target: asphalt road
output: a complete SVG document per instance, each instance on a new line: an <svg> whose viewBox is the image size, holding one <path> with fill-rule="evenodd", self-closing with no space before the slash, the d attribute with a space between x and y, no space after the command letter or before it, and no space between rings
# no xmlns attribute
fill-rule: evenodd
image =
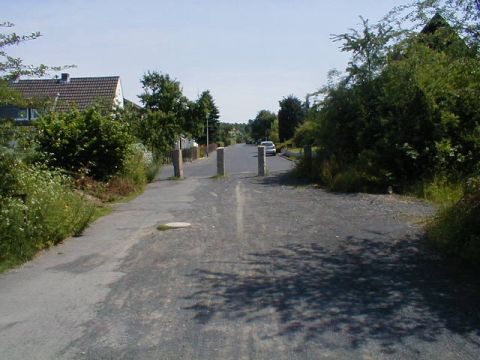
<svg viewBox="0 0 480 360"><path fill-rule="evenodd" d="M421 246L421 222L434 211L426 204L390 195L336 194L300 184L284 174L292 165L287 159L269 157L270 177L256 178L255 146L238 145L226 149L228 178L215 179L215 157L185 165L186 181L168 181L172 169L166 168L144 194L93 224L84 234L44 253L23 267L0 276L0 359L11 359L479 359L480 353L479 284L477 280L453 275ZM192 227L158 232L156 225L173 220L190 222Z"/></svg>

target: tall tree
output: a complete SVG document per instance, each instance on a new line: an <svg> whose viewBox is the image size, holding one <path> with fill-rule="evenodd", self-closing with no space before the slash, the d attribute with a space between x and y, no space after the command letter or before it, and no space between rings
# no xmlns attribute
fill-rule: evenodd
<svg viewBox="0 0 480 360"><path fill-rule="evenodd" d="M204 128L205 129L203 133L199 138L199 142L206 144L206 135L207 123L208 125L209 142L213 142L218 141L219 123L219 111L211 94L209 90L207 90L202 92L202 93L197 100L197 104Z"/></svg>
<svg viewBox="0 0 480 360"><path fill-rule="evenodd" d="M278 118L279 140L282 142L292 138L294 134L296 127L300 125L303 121L305 117L304 109L300 100L294 96L291 95L279 101L280 109L278 113Z"/></svg>
<svg viewBox="0 0 480 360"><path fill-rule="evenodd" d="M332 36L333 41L342 41L341 51L350 52L352 57L347 70L349 74L349 79L360 82L369 82L383 69L387 61L387 56L389 49L387 45L394 36L398 35L391 26L381 23L371 26L366 18L361 17L363 29L360 31L352 29L347 33Z"/></svg>
<svg viewBox="0 0 480 360"><path fill-rule="evenodd" d="M144 93L139 96L146 109L154 111L161 111L165 113L174 113L179 119L183 118L185 107L186 109L187 99L183 94L181 86L179 81L170 78L169 74L162 74L155 71L151 72L149 70L143 77L141 81L144 91Z"/></svg>
<svg viewBox="0 0 480 360"><path fill-rule="evenodd" d="M278 141L278 131L275 126L277 120L277 116L273 112L266 110L260 110L251 124L251 137L256 140L264 139L268 139L274 141ZM277 130L277 133L274 131Z"/></svg>
<svg viewBox="0 0 480 360"><path fill-rule="evenodd" d="M394 24L400 28L406 24L407 28L402 29L409 33L416 33L436 14L441 15L467 43L470 47L479 51L480 31L480 0L415 0L403 5L397 6L385 16L382 22L385 23Z"/></svg>
<svg viewBox="0 0 480 360"><path fill-rule="evenodd" d="M190 136L194 139L201 137L204 132L205 120L204 122L205 115L202 110L203 110L199 105L197 101L192 101L188 100L185 118L184 131Z"/></svg>
<svg viewBox="0 0 480 360"><path fill-rule="evenodd" d="M187 110L188 99L183 95L181 86L179 81L171 79L168 74L163 74L153 71L144 75L141 81L144 91L139 97L146 108L146 113L142 120L142 132L144 142L151 147L157 155L164 153L172 147L177 137L183 132Z"/></svg>

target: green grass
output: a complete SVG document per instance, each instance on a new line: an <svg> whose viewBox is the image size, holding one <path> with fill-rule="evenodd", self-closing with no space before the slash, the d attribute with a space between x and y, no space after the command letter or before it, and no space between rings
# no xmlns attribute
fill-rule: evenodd
<svg viewBox="0 0 480 360"><path fill-rule="evenodd" d="M406 194L426 200L435 204L442 208L448 207L459 201L464 196L464 183L457 181L450 181L442 176L437 176L429 181L421 181L407 189Z"/></svg>
<svg viewBox="0 0 480 360"><path fill-rule="evenodd" d="M471 182L466 184L460 200L453 201L458 197L458 189L447 186L447 189L436 192L440 199L444 199L444 203L441 203L438 212L433 220L428 223L426 227L426 234L427 244L445 257L457 263L457 265L463 268L480 268L480 178L473 178Z"/></svg>
<svg viewBox="0 0 480 360"><path fill-rule="evenodd" d="M160 231L165 231L173 229L174 228L165 224L160 224L162 225L157 226L157 230Z"/></svg>
<svg viewBox="0 0 480 360"><path fill-rule="evenodd" d="M93 214L90 220L90 224L91 223L102 217L107 215L111 213L114 210L109 206L96 206Z"/></svg>
<svg viewBox="0 0 480 360"><path fill-rule="evenodd" d="M220 175L222 174L217 174L210 177L212 179L228 179L228 174Z"/></svg>
<svg viewBox="0 0 480 360"><path fill-rule="evenodd" d="M29 260L40 250L47 248L58 243L69 236L80 234L95 216L95 206L89 203L79 194L74 191L68 178L58 173L35 167L20 166L15 172L17 193L26 194L25 199L7 195L0 198L0 268L4 270Z"/></svg>

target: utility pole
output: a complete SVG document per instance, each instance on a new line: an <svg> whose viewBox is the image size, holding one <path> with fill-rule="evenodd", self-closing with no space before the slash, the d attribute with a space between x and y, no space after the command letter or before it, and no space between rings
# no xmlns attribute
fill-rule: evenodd
<svg viewBox="0 0 480 360"><path fill-rule="evenodd" d="M208 122L209 114L207 111L207 117L206 121L207 119L206 126L206 141L207 145L206 150L206 155L208 158L209 154L209 128L208 130L209 124Z"/></svg>

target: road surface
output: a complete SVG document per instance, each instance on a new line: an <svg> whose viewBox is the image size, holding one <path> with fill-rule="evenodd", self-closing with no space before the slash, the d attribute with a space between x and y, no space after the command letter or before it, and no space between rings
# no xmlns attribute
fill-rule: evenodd
<svg viewBox="0 0 480 360"><path fill-rule="evenodd" d="M128 203L118 206L113 213L97 221L81 237L69 239L62 244L41 254L31 262L0 277L0 358L6 359L480 359L479 281L452 275L421 246L421 222L434 211L426 204L390 195L336 194L299 183L285 175L293 163L278 157L268 157L270 177L256 178L256 147L249 145L237 145L226 149L228 178L215 179L215 156L185 165L185 181L168 181L173 171L167 167L143 195ZM190 222L192 227L165 231L156 230L157 225L170 221Z"/></svg>

